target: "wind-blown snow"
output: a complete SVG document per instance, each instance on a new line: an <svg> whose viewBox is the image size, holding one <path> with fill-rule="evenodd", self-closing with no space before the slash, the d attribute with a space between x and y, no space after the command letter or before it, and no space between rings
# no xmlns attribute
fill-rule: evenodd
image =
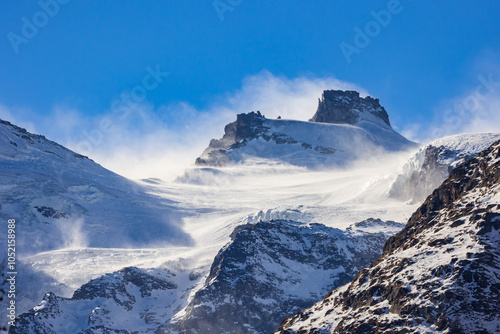
<svg viewBox="0 0 500 334"><path fill-rule="evenodd" d="M332 166L347 166L357 161L379 155L383 155L392 152L399 152L416 148L418 145L406 139L384 123L385 126L380 126L377 122L364 119L355 125L308 122L280 119L269 119L254 113L238 115L240 122L250 122L250 132L249 136L234 142L226 138L216 141L216 145L210 145L200 157L203 164L212 165L226 164L210 155L222 151L223 156L232 162L248 164L256 160L284 163L313 169L332 168Z"/></svg>
<svg viewBox="0 0 500 334"><path fill-rule="evenodd" d="M286 163L287 159L294 160L302 157L284 152L284 160L254 159L230 167L212 168L192 168L175 183L152 179L132 182L103 168L92 161L43 138L25 132L9 124L0 123L0 165L2 206L0 213L2 219L16 218L20 223L19 265L23 272L19 285L27 287L19 299L18 312L24 312L38 304L45 294L50 291L62 298L71 296L75 290L90 280L127 267L177 269L181 277L198 272L190 287L195 286L206 274L217 252L230 241L230 235L236 226L261 220L284 219L306 224L319 223L344 230L353 224L371 217L405 223L418 204L403 203L397 199L388 198L388 191L397 173L412 152L392 153L376 150L371 153L384 153L362 162L349 161L349 168L336 168L313 170ZM299 127L307 122L283 121L278 124L288 124L280 131L321 145L329 131L312 133ZM344 140L342 146L354 145L341 133L352 133L353 127L322 123L322 128L341 131L327 140ZM196 289L175 298L178 307L186 305ZM395 233L394 230L378 227L373 232ZM371 136L366 129L355 128L363 136ZM370 151L370 146L360 147L364 151Z"/></svg>

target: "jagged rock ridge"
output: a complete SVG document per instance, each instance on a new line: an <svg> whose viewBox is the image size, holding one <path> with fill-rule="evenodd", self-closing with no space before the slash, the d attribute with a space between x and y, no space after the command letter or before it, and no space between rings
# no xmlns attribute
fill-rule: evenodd
<svg viewBox="0 0 500 334"><path fill-rule="evenodd" d="M500 327L500 209L500 140L476 157L454 169L447 180L429 196L422 206L413 214L405 228L386 242L383 255L368 268L361 270L352 282L328 294L323 301L291 318L285 320L275 333L436 333L500 333Z"/></svg>
<svg viewBox="0 0 500 334"><path fill-rule="evenodd" d="M341 285L350 280L358 270L377 257L388 235L382 232L370 233L363 231L368 228L386 230L399 231L401 224L372 219L356 224L346 231L315 224L306 225L292 221L280 220L248 224L237 227L231 235L232 241L221 250L214 261L204 287L196 293L181 317L165 327L166 332L177 333L268 333L278 326L283 318L313 304L331 288Z"/></svg>
<svg viewBox="0 0 500 334"><path fill-rule="evenodd" d="M368 96L364 98L360 97L359 92L353 91L331 90L325 90L322 95L321 99L318 100L318 107L316 113L310 120L312 122L319 122L339 124L349 124L354 125L360 121L365 120L369 120L381 124L381 120L386 126L391 127L388 114L384 108L380 104L378 99Z"/></svg>
<svg viewBox="0 0 500 334"><path fill-rule="evenodd" d="M112 333L128 334L133 333L153 333L162 325L165 319L172 317L176 310L182 308L188 292L196 284L200 277L196 273L182 270L154 269L145 270L133 267L127 267L117 272L109 274L90 281L75 291L71 299L60 297L53 293L47 293L40 304L31 310L19 316L16 320L16 326L9 328L9 334L54 334L77 333L81 334Z"/></svg>

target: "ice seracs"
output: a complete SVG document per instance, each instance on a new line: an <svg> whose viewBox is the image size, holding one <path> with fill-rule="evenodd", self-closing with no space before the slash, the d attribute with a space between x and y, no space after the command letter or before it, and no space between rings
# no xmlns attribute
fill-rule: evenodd
<svg viewBox="0 0 500 334"><path fill-rule="evenodd" d="M389 192L389 196L414 203L420 203L448 177L450 172L456 167L472 158L498 140L500 140L500 134L496 133L469 133L440 138L426 145L417 152L409 160L403 167L403 169L392 185Z"/></svg>

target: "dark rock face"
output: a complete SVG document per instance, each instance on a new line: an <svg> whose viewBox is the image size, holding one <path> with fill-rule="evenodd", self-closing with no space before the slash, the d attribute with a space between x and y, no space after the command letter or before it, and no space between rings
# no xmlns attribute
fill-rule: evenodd
<svg viewBox="0 0 500 334"><path fill-rule="evenodd" d="M232 241L221 250L214 261L204 287L196 293L186 309L185 316L164 328L167 332L198 333L268 333L278 326L283 318L311 305L332 288L350 281L357 271L371 262L380 254L380 248L387 236L383 233L365 233L355 228L345 232L318 224L304 225L290 221L280 220L238 226L231 235ZM364 224L392 224L372 219Z"/></svg>
<svg viewBox="0 0 500 334"><path fill-rule="evenodd" d="M363 113L367 113L371 114L382 121L388 126L391 127L388 115L385 109L380 104L378 99L368 96L365 98L361 98L358 92L354 91L330 90L325 90L318 102L318 108L315 114L310 120L312 122L318 122L340 124L349 124L354 125L359 121Z"/></svg>
<svg viewBox="0 0 500 334"><path fill-rule="evenodd" d="M139 288L141 297L151 296L151 291L156 290L176 289L178 287L175 284L167 280L160 279L148 274L137 268L133 267L127 267L114 274L110 274L91 281L81 287L74 292L72 300L94 299L100 297L108 299L112 299L118 304L128 309L132 309L131 305L136 301L134 296L128 293L125 287L129 283L134 285ZM123 302L123 296L126 296L126 303Z"/></svg>
<svg viewBox="0 0 500 334"><path fill-rule="evenodd" d="M224 129L224 136L220 139L213 139L211 140L208 148L203 152L202 156L196 159L195 163L200 166L204 166L208 165L213 166L222 166L227 164L230 160L225 151L229 149L233 149L245 144L245 141L257 138L260 134L268 132L268 128L262 126L265 118L259 111L255 112L251 112L246 114L238 114L236 121L226 125Z"/></svg>
<svg viewBox="0 0 500 334"><path fill-rule="evenodd" d="M383 255L368 268L361 270L350 284L329 293L323 301L291 318L285 320L276 333L427 333L437 332L458 333L500 333L500 327L500 229L500 140L477 156L453 170L447 180L429 196L422 206L413 214L405 228L386 242Z"/></svg>

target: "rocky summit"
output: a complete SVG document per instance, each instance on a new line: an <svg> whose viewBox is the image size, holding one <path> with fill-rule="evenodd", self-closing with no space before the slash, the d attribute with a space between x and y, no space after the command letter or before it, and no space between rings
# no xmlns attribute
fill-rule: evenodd
<svg viewBox="0 0 500 334"><path fill-rule="evenodd" d="M348 91L326 90L319 101L318 109L312 119L308 122L280 119L267 119L259 111L237 115L236 121L225 126L225 133L221 139L212 139L209 145L196 161L197 166L225 166L232 163L246 162L253 159L264 159L301 166L310 167L341 165L373 155L377 152L391 152L407 150L416 147L416 144L408 140L391 128L387 111L379 104L379 100L371 97L360 97L358 92Z"/></svg>
<svg viewBox="0 0 500 334"><path fill-rule="evenodd" d="M379 103L379 99L368 96L364 98L360 97L359 92L355 91L331 90L325 90L322 95L321 99L318 100L318 107L316 113L310 120L312 122L317 122L339 124L347 124L354 125L363 120L375 122L380 125L391 126L387 112Z"/></svg>

